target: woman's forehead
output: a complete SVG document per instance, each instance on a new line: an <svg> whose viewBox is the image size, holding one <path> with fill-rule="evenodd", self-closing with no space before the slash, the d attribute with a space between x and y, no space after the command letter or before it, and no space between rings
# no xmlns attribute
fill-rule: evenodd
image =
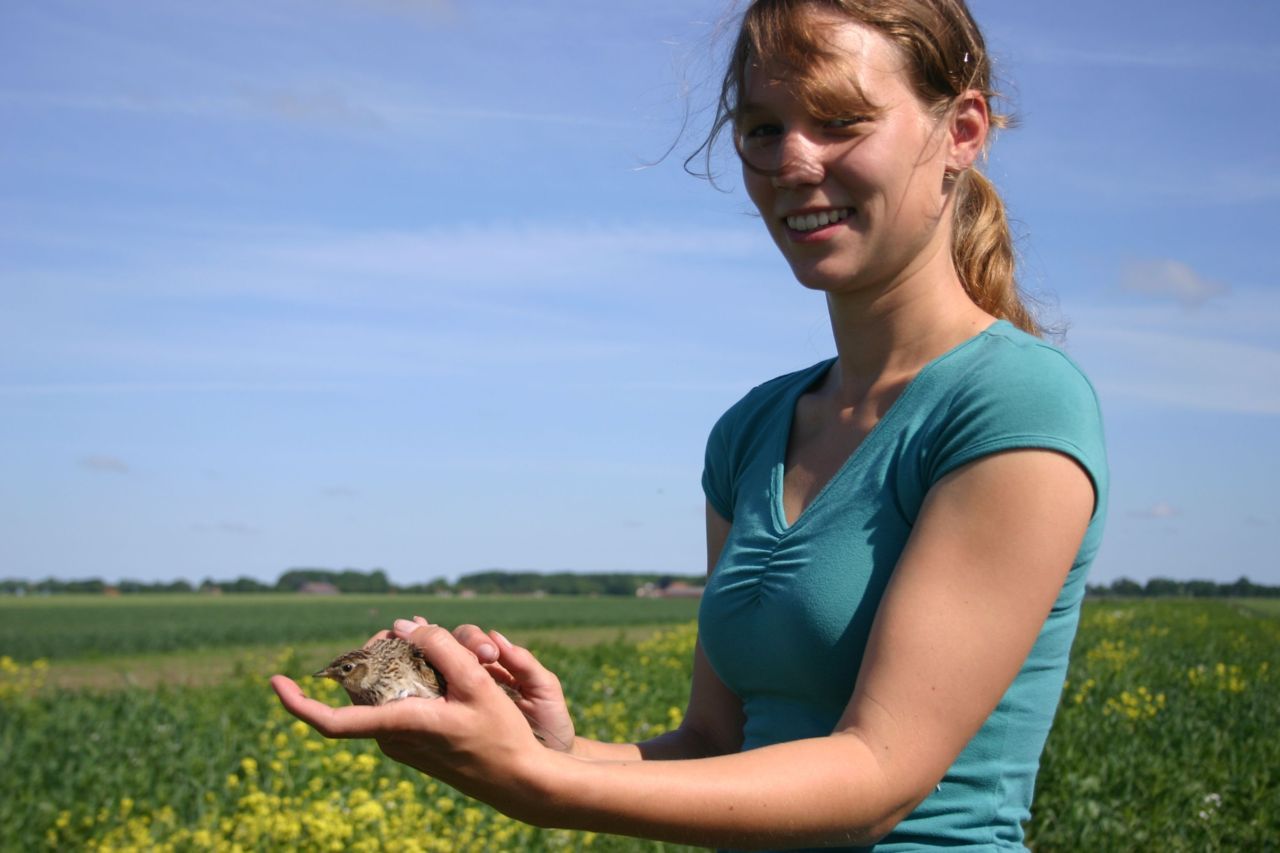
<svg viewBox="0 0 1280 853"><path fill-rule="evenodd" d="M879 32L857 22L820 13L826 19L819 30L809 29L816 43L811 50L804 50L805 45L791 45L784 56L757 56L749 60L744 72L744 95L741 106L747 108L771 97L800 90L821 91L826 98L846 102L870 101L877 102L897 100L897 95L911 91L906 74L906 62L897 47Z"/></svg>

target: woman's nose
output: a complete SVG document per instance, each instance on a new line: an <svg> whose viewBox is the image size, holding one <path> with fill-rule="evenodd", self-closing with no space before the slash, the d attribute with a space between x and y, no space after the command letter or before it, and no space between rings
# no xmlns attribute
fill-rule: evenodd
<svg viewBox="0 0 1280 853"><path fill-rule="evenodd" d="M821 147L799 132L792 131L785 134L778 149L779 161L776 173L773 177L773 185L779 188L821 183L825 171L823 163Z"/></svg>

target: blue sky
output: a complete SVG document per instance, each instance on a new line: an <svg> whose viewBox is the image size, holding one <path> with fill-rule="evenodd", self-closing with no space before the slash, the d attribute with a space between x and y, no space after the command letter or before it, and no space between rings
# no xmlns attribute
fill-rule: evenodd
<svg viewBox="0 0 1280 853"><path fill-rule="evenodd" d="M686 175L680 166L707 114L726 6L703 2L334 0L318 3L7 0L0 14L0 577L276 578L293 566L381 568L403 583L491 567L696 572L703 570L701 460L706 432L721 411L757 382L832 353L822 298L796 286L742 193L732 159L720 155L724 192ZM1270 3L1121 2L1025 3L974 0L1021 126L997 139L988 167L1016 218L1024 283L1069 330L1063 344L1091 375L1104 402L1113 472L1112 515L1093 580L1160 575L1279 582L1280 383L1280 122L1272 105L1280 67L1280 7Z"/></svg>

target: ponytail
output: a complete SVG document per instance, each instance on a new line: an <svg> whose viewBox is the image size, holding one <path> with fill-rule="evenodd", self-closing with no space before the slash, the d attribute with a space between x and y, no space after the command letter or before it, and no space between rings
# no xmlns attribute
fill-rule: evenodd
<svg viewBox="0 0 1280 853"><path fill-rule="evenodd" d="M1024 303L1015 279L1015 256L1012 237L1004 204L997 190L988 178L975 168L971 168L957 177L953 225L953 262L969 297L983 310L994 317L1006 320L1032 335L1040 335L1042 331L1038 322Z"/></svg>

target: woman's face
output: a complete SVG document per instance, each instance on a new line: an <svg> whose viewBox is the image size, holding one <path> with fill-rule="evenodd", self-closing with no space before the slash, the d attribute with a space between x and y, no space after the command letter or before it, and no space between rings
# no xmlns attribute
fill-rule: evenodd
<svg viewBox="0 0 1280 853"><path fill-rule="evenodd" d="M878 108L828 121L811 116L784 80L772 75L769 68L749 68L738 128L746 188L798 280L807 287L835 293L891 287L943 251L949 253L949 214L945 217L944 173L949 153L947 123L930 116L912 92L903 70L903 61L892 44L871 29L849 21L832 19L831 46L848 57L849 67L869 101ZM750 162L773 172L765 176L747 166Z"/></svg>

